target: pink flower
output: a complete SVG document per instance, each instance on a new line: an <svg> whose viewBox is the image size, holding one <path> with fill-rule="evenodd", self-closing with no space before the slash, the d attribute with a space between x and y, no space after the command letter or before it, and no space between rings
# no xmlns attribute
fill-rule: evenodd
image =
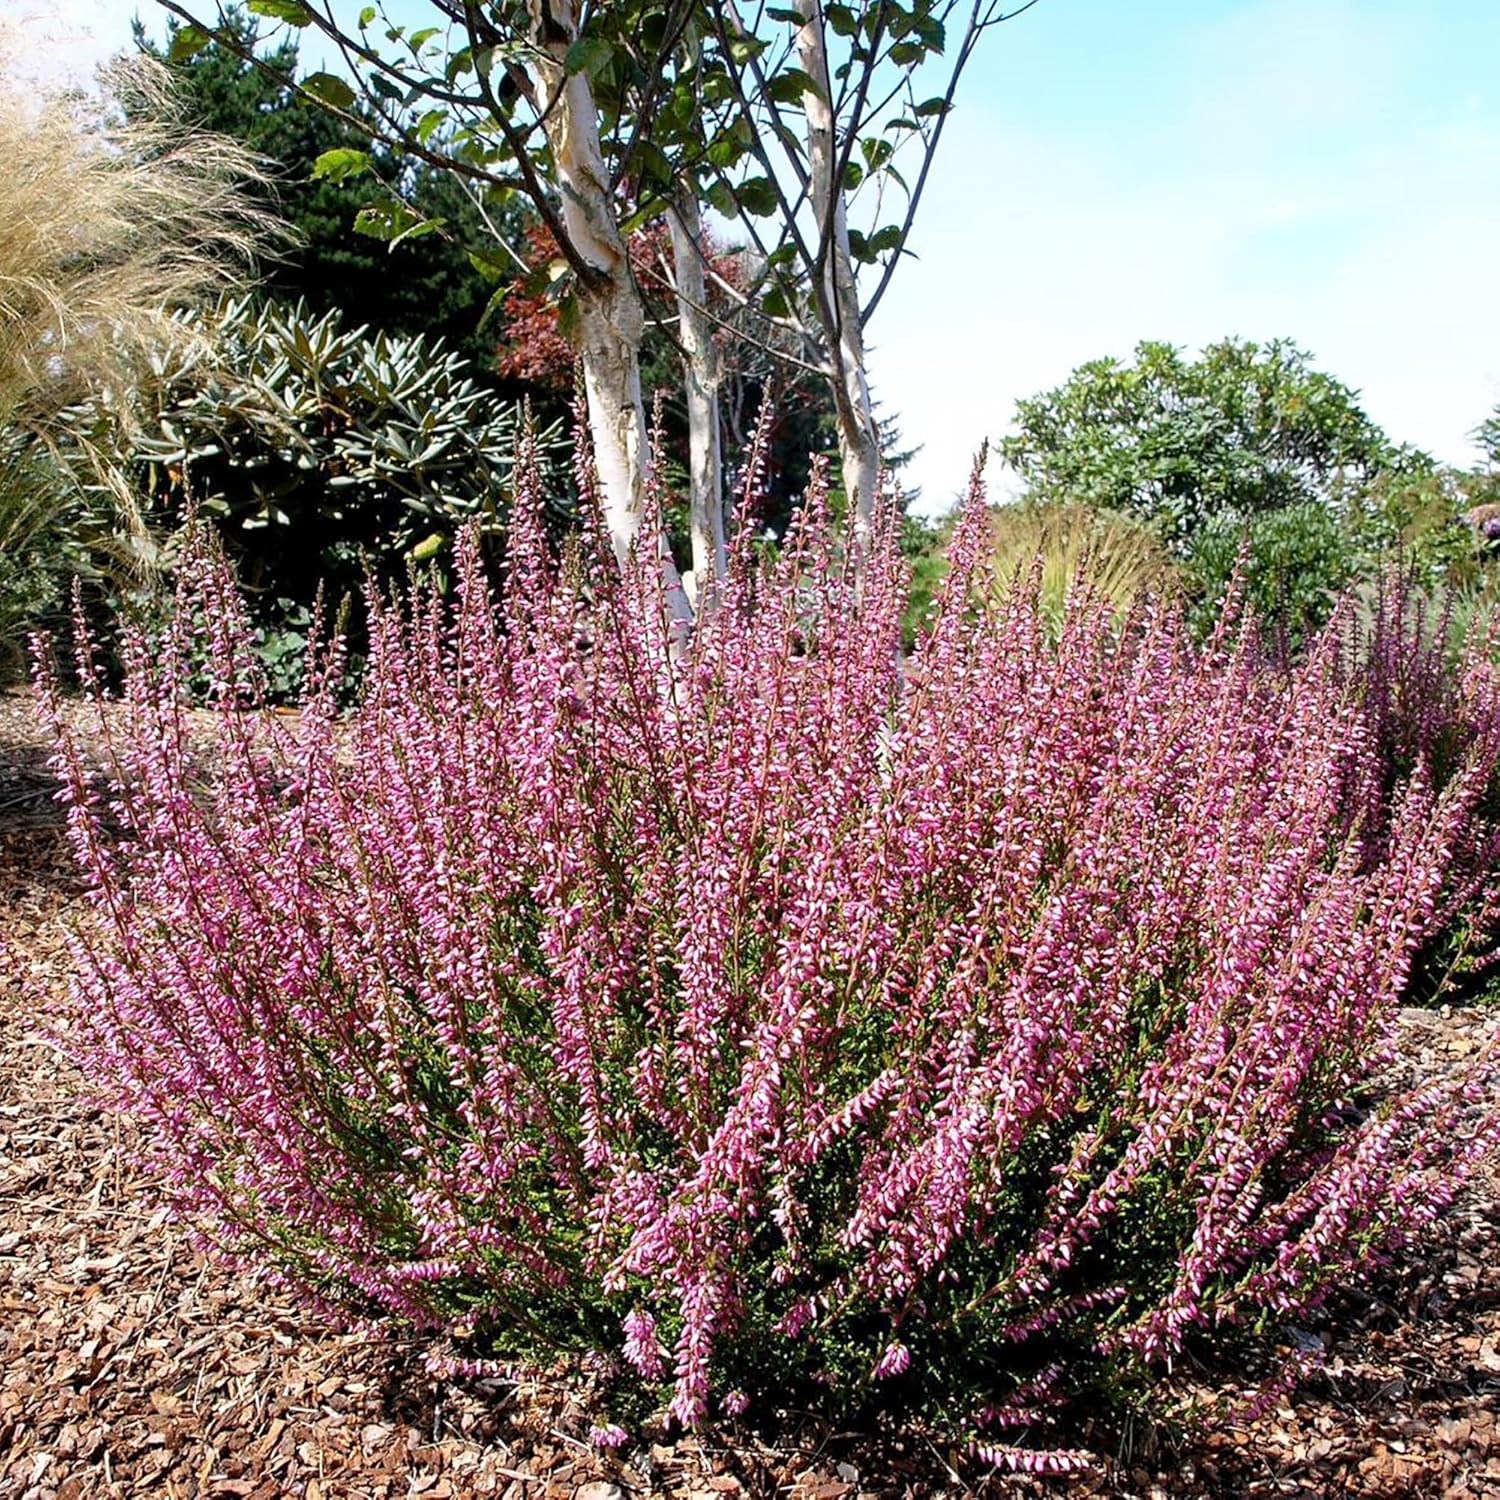
<svg viewBox="0 0 1500 1500"><path fill-rule="evenodd" d="M584 470L584 536L553 566L534 475L523 465L498 605L471 536L457 557L455 595L369 601L369 674L357 712L336 712L334 648L299 718L260 713L249 631L226 568L203 548L185 560L176 617L159 637L125 627L123 701L95 705L109 736L102 766L70 730L58 683L42 677L69 826L95 909L81 946L70 1035L101 1095L139 1119L149 1161L179 1211L308 1299L431 1332L541 1336L566 1311L564 1343L625 1313L619 1355L684 1426L744 1409L743 1370L788 1354L817 1382L837 1379L822 1350L861 1347L879 1380L909 1369L908 1344L860 1345L872 1327L1004 1340L1025 1372L1046 1344L1156 1362L1227 1321L1298 1314L1431 1220L1499 1134L1491 1059L1368 1111L1368 1092L1424 953L1461 924L1490 946L1500 914L1500 676L1477 646L1454 671L1410 592L1388 586L1367 620L1346 608L1301 662L1279 661L1251 632L1197 644L1172 606L1145 607L1125 625L1083 588L1057 633L1024 587L995 605L978 484L956 532L934 631L899 662L904 586L893 505L885 510L856 581L818 469L797 527L762 567L745 536L716 608L679 639L648 566L618 566L599 540ZM960 1394L998 1426L1044 1413L1079 1370ZM1067 1466L1069 1455L987 1446L980 1461L1028 1470ZM213 714L190 718L188 685L203 676ZM1141 1214L1163 1229L1121 1264Z"/></svg>

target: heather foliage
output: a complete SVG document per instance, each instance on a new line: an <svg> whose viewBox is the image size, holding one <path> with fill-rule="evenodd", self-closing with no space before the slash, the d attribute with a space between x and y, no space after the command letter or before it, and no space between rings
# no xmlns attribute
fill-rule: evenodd
<svg viewBox="0 0 1500 1500"><path fill-rule="evenodd" d="M957 529L934 630L904 665L896 654L904 592L890 508L857 585L827 526L820 478L799 527L773 563L739 555L723 593L683 640L649 567L622 575L596 534L556 568L545 553L534 490L517 509L506 589L497 607L470 547L453 606L427 595L371 604L372 661L361 708L344 722L329 707L340 654L330 647L299 720L261 714L230 582L206 555L182 570L185 605L166 640L125 639L130 675L108 775L95 778L59 725L75 836L97 908L72 1025L92 1076L145 1124L171 1196L226 1248L322 1302L453 1334L475 1358L593 1349L615 1358L621 1416L657 1398L685 1425L778 1391L941 1412L988 1461L1028 1467L1072 1462L1013 1443L1067 1393L1124 1385L1212 1330L1296 1317L1437 1214L1495 1133L1489 1064L1378 1103L1371 1093L1416 956L1459 911L1483 917L1495 845L1490 799L1500 761L1500 682L1479 653L1436 700L1402 669L1406 613L1388 610L1381 637L1348 611L1290 672L1261 657L1247 631L1197 647L1173 610L1140 606L1123 628L1110 601L1077 587L1059 630L1022 588L988 609L987 517L976 494ZM214 632L217 745L205 761L188 745L183 689L195 616Z"/></svg>

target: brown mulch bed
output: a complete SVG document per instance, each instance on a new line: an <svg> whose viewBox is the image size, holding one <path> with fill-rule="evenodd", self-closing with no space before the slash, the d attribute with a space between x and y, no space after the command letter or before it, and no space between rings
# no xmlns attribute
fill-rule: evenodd
<svg viewBox="0 0 1500 1500"><path fill-rule="evenodd" d="M1158 1497L1216 1495L1500 1497L1500 1173L1484 1176L1400 1270L1253 1356L1254 1368L1192 1371L1183 1387L1201 1396L1248 1397L1280 1360L1321 1347L1324 1363L1297 1394L1250 1423L1195 1437L1078 1419L1077 1440L1099 1452L1096 1471L1064 1482L983 1479L919 1436L894 1438L802 1428L770 1438L747 1429L639 1444L613 1460L584 1443L591 1416L577 1382L448 1382L425 1371L423 1344L370 1339L327 1328L192 1250L131 1171L129 1128L89 1106L81 1078L48 1041L40 1007L67 983L67 930L80 905L32 700L21 693L0 700L0 1500L73 1500L79 1496L432 1497L500 1495L515 1500L617 1500L624 1496L788 1495L803 1500L988 1493ZM1404 1015L1403 1073L1426 1076L1470 1056L1496 1027L1494 1012L1474 1008Z"/></svg>

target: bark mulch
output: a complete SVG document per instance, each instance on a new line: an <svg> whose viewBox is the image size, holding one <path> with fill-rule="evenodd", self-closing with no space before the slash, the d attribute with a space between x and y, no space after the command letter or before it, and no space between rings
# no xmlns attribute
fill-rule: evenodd
<svg viewBox="0 0 1500 1500"><path fill-rule="evenodd" d="M771 1437L746 1428L638 1444L614 1459L588 1449L587 1385L571 1379L452 1382L427 1373L422 1343L368 1339L327 1327L192 1251L131 1171L130 1129L87 1104L85 1082L49 1041L40 1008L67 984L66 932L80 905L30 697L0 695L0 1500L79 1500L83 1497L430 1497L503 1496L510 1500L623 1500L627 1496L788 1496L800 1500L1050 1493L1081 1497L1271 1496L1500 1497L1500 1174L1491 1171L1373 1293L1349 1293L1313 1326L1285 1330L1235 1368L1229 1364L1183 1373L1178 1388L1202 1398L1249 1399L1279 1365L1319 1353L1322 1367L1294 1394L1254 1419L1196 1434L1080 1417L1068 1438L1099 1454L1095 1471L1063 1482L985 1478L919 1434L834 1433L808 1421ZM1402 1071L1416 1077L1451 1067L1482 1045L1498 1023L1494 1011L1469 1008L1405 1014Z"/></svg>

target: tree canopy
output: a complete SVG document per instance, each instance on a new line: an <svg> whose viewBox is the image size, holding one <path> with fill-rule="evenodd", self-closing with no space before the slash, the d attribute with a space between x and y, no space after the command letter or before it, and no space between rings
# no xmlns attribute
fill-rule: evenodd
<svg viewBox="0 0 1500 1500"><path fill-rule="evenodd" d="M670 283L690 441L692 584L668 592L688 617L694 590L723 576L725 562L718 346L701 212L705 204L734 223L755 255L753 280L736 292L794 344L773 350L781 361L822 377L832 400L845 494L860 547L874 517L881 436L867 377L864 328L903 252L961 75L982 36L1007 17L997 0L874 0L745 7L678 0L664 7L630 3L594 7L574 0L435 0L397 21L377 2L354 13L329 0L249 0L250 11L320 33L344 60L345 69L281 81L369 138L320 153L314 171L368 192L356 224L396 246L459 228L416 202L403 179L383 175L382 156L441 169L479 211L489 238L471 254L504 287L516 268L537 272L494 211L520 199L549 234L558 254L546 268L566 334L580 355L605 525L621 559L635 546L645 515L646 406L641 381L642 344L650 321L627 245L634 230L664 220L673 248ZM196 12L194 0L160 0L183 23L172 50L185 59L213 43L249 55L224 16ZM665 575L675 573L666 535L649 539ZM872 215L862 228L849 212L861 193ZM859 267L875 269L874 289L860 287Z"/></svg>
<svg viewBox="0 0 1500 1500"><path fill-rule="evenodd" d="M1360 492L1379 472L1417 457L1396 447L1359 404L1358 392L1313 367L1310 355L1286 340L1226 339L1208 346L1194 359L1166 342L1142 341L1129 362L1106 357L1080 366L1061 386L1017 403L1016 432L1001 443L1001 453L1026 483L1028 495L1037 500L1070 500L1117 510L1151 521L1175 546L1183 546L1210 518L1224 514L1247 517L1308 502L1335 502Z"/></svg>
<svg viewBox="0 0 1500 1500"><path fill-rule="evenodd" d="M236 5L222 17L223 37L196 48L182 46L183 23L169 16L164 41L152 41L138 20L135 27L137 47L167 64L173 74L179 103L190 123L236 141L265 161L270 177L259 189L296 234L293 247L264 266L263 291L278 302L305 304L315 315L338 310L345 318L383 332L440 335L483 365L491 335L478 327L493 288L470 261L470 243L486 233L477 208L450 175L384 147L370 152L367 131L304 98L289 82L302 76L295 32L263 41L260 20ZM423 244L386 245L355 229L356 216L369 199L368 184L315 170L317 162L330 154L358 150L381 181L395 185L416 210L446 227Z"/></svg>

